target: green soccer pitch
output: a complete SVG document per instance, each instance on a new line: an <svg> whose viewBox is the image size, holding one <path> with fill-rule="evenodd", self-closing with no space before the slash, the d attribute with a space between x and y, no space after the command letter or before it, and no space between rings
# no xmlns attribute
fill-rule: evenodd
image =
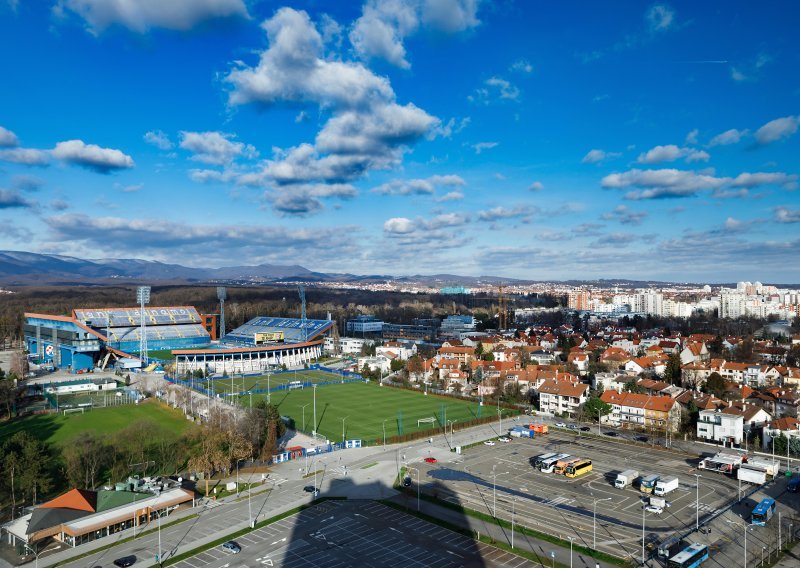
<svg viewBox="0 0 800 568"><path fill-rule="evenodd" d="M315 384L323 382L340 381L343 377L338 374L322 371L304 369L306 370L290 371L271 374L268 379L267 375L246 377L235 375L226 378L208 379L194 379L193 385L209 390L213 389L215 394L225 395L232 392L237 393L245 393L251 390L255 391L259 390L266 391L268 387L273 390L278 386L297 381L302 383L311 382Z"/></svg>
<svg viewBox="0 0 800 568"><path fill-rule="evenodd" d="M341 441L344 426L345 439L360 439L372 442L382 442L384 431L387 439L400 434L409 434L441 427L450 421L455 421L455 429L468 422L480 418L497 418L497 408L490 405L479 407L478 402L467 401L454 398L431 395L426 396L421 392L379 386L374 383L349 383L345 384L271 392L271 402L278 406L281 415L292 418L298 430L309 432L313 431L314 411L314 389L316 393L317 432L333 441ZM245 407L249 403L248 396L241 396L240 403ZM418 425L418 419L435 418L431 423L423 422ZM502 409L504 418L512 413L506 409Z"/></svg>

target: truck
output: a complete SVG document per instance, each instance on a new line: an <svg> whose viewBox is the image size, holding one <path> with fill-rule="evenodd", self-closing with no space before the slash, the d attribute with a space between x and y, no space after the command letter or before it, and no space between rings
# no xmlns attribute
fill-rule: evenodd
<svg viewBox="0 0 800 568"><path fill-rule="evenodd" d="M640 491L648 494L652 493L657 481L662 477L658 474L652 474L642 478L640 482Z"/></svg>
<svg viewBox="0 0 800 568"><path fill-rule="evenodd" d="M748 464L743 464L737 471L737 479L743 481L755 484L761 485L765 483L767 478L767 470L764 468Z"/></svg>
<svg viewBox="0 0 800 568"><path fill-rule="evenodd" d="M663 496L673 491L679 487L679 479L676 477L666 477L658 480L656 483L653 493L658 496Z"/></svg>
<svg viewBox="0 0 800 568"><path fill-rule="evenodd" d="M526 428L518 427L513 427L509 432L510 435L514 437L520 437L533 438L535 434L534 431Z"/></svg>
<svg viewBox="0 0 800 568"><path fill-rule="evenodd" d="M776 476L779 472L779 467L780 463L778 460L774 460L770 458L751 458L747 461L746 465L751 466L762 468L766 470L766 475L770 477Z"/></svg>
<svg viewBox="0 0 800 568"><path fill-rule="evenodd" d="M633 484L633 483L638 476L638 471L630 469L617 474L616 478L614 482L614 487L619 489L623 489L628 486Z"/></svg>
<svg viewBox="0 0 800 568"><path fill-rule="evenodd" d="M800 489L800 477L796 476L788 480L787 489L788 491L794 493L798 492Z"/></svg>
<svg viewBox="0 0 800 568"><path fill-rule="evenodd" d="M661 507L662 508L666 508L667 504L666 500L662 497L651 496L650 498L649 496L649 504L655 506Z"/></svg>
<svg viewBox="0 0 800 568"><path fill-rule="evenodd" d="M549 429L548 425L539 423L528 424L529 429L539 434L548 434Z"/></svg>
<svg viewBox="0 0 800 568"><path fill-rule="evenodd" d="M721 452L713 456L702 459L697 468L731 474L742 465L744 458L742 455L736 455Z"/></svg>

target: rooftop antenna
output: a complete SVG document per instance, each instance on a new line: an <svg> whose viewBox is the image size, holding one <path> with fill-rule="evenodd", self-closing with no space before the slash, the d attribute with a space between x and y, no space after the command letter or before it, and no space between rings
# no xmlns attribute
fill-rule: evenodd
<svg viewBox="0 0 800 568"><path fill-rule="evenodd" d="M301 284L297 286L301 302L301 318L302 322L303 334L304 341L307 341L306 316L306 302L304 286Z"/></svg>
<svg viewBox="0 0 800 568"><path fill-rule="evenodd" d="M137 300L140 306L140 358L145 367L148 363L148 348L146 330L145 305L150 303L151 290L151 286L141 286L137 288Z"/></svg>
<svg viewBox="0 0 800 568"><path fill-rule="evenodd" d="M227 292L225 287L217 287L217 296L220 302L220 333L219 335L220 339L225 338L225 318L224 305L227 298Z"/></svg>

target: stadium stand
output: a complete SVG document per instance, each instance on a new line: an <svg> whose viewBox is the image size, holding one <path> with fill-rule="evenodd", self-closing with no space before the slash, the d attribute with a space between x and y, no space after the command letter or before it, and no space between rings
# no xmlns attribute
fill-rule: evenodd
<svg viewBox="0 0 800 568"><path fill-rule="evenodd" d="M299 343L313 340L334 325L334 321L326 320L305 320L290 318L262 317L254 318L241 326L227 333L223 341L226 345L239 346L255 346L255 336L257 333L284 332L284 344Z"/></svg>

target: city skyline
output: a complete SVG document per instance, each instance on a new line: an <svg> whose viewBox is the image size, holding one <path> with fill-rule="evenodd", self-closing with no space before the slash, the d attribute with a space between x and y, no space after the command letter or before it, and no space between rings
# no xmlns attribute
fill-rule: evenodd
<svg viewBox="0 0 800 568"><path fill-rule="evenodd" d="M488 275L533 280L620 278L679 282L800 281L798 175L800 70L793 27L800 10L792 4L654 2L615 5L494 3L466 0L372 1L342 5L307 2L190 1L62 0L42 3L0 2L0 43L8 55L0 64L8 89L0 90L0 248L90 258L139 258L192 266L298 264L319 272Z"/></svg>

